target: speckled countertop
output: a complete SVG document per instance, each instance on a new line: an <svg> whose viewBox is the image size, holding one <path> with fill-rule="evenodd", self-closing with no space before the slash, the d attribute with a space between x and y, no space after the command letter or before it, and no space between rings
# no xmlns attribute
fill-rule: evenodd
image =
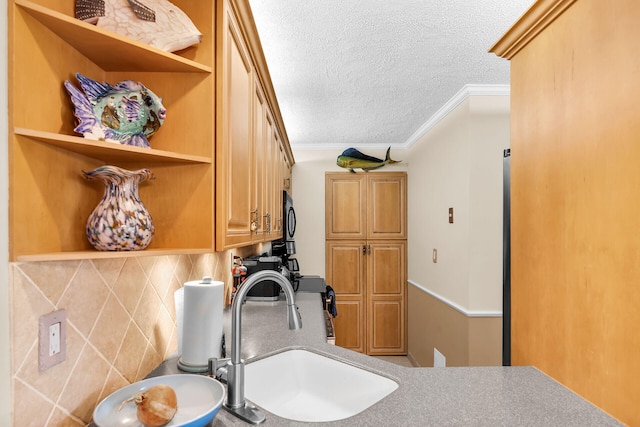
<svg viewBox="0 0 640 427"><path fill-rule="evenodd" d="M242 356L246 363L285 348L298 347L311 348L392 378L399 382L399 389L361 413L340 421L321 423L308 423L284 419L267 412L264 426L294 426L318 424L330 426L516 426L581 426L622 426L618 422L546 375L533 367L414 368L403 367L326 343L320 293L297 293L297 303L303 322L303 328L298 331L288 330L286 318L286 302L249 302L242 307ZM210 425L215 427L249 425L222 409ZM176 358L170 358L152 372L151 376L177 373ZM230 340L230 317L228 311L225 315L225 335Z"/></svg>

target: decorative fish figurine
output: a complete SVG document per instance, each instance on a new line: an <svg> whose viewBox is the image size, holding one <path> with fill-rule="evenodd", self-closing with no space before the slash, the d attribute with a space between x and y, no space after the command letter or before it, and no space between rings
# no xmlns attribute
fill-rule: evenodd
<svg viewBox="0 0 640 427"><path fill-rule="evenodd" d="M150 148L148 138L160 128L166 117L166 110L160 98L142 84L131 80L125 80L113 86L104 82L100 83L78 73L76 77L79 82L82 92L68 81L63 83L75 107L75 115L78 120L78 124L73 131L83 134L85 138L102 140L146 148Z"/></svg>
<svg viewBox="0 0 640 427"><path fill-rule="evenodd" d="M364 171L368 171L379 168L387 164L401 163L390 158L390 147L386 151L386 156L384 160L371 156L366 155L354 148L347 148L341 155L337 157L337 165L343 168L349 169L349 171L355 173L354 168L360 168Z"/></svg>
<svg viewBox="0 0 640 427"><path fill-rule="evenodd" d="M179 8L167 0L75 0L75 14L76 18L128 37L134 40L145 43L167 52L174 52L201 42L202 34L196 27L188 16Z"/></svg>

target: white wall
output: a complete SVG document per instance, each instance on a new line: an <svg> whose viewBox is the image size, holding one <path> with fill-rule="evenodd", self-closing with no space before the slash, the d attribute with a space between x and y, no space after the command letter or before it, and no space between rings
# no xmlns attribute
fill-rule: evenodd
<svg viewBox="0 0 640 427"><path fill-rule="evenodd" d="M11 410L12 406L11 395L10 346L8 278L8 152L8 99L6 90L0 90L0 97L0 238L0 425L7 426L11 425ZM7 61L8 56L7 39L7 0L0 0L0 28L4 29L0 37L0 88L8 88Z"/></svg>
<svg viewBox="0 0 640 427"><path fill-rule="evenodd" d="M409 151L410 162L408 190L408 275L411 282L472 315L479 313L500 313L502 308L502 150L509 147L509 96L471 96L463 101L416 143ZM454 207L454 224L448 224L448 210ZM433 263L431 259L433 248L438 250L438 263Z"/></svg>

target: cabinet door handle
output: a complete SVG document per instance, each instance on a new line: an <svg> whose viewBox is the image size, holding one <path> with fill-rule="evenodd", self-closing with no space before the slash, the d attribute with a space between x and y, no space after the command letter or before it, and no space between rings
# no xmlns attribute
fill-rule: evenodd
<svg viewBox="0 0 640 427"><path fill-rule="evenodd" d="M363 243L362 250L362 254L365 255L366 255L367 251L366 245L364 244Z"/></svg>
<svg viewBox="0 0 640 427"><path fill-rule="evenodd" d="M251 218L252 216L250 223L251 231L255 232L256 231L258 230L258 209L256 208L257 209L251 211Z"/></svg>

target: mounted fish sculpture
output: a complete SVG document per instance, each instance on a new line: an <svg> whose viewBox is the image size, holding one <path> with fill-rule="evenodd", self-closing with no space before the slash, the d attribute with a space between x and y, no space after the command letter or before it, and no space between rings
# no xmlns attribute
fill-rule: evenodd
<svg viewBox="0 0 640 427"><path fill-rule="evenodd" d="M337 157L337 166L348 169L349 171L355 173L354 169L359 168L366 172L372 170L379 168L387 164L393 164L402 162L400 161L395 161L390 158L390 147L386 151L386 156L384 160L371 156L363 154L358 150L354 148L347 148L341 155Z"/></svg>
<svg viewBox="0 0 640 427"><path fill-rule="evenodd" d="M102 140L146 148L150 148L148 138L158 130L165 120L166 110L160 98L140 83L128 79L113 86L105 82L99 83L77 72L76 77L79 82L82 92L68 81L63 82L75 108L75 113L78 123L74 130L89 139Z"/></svg>
<svg viewBox="0 0 640 427"><path fill-rule="evenodd" d="M166 0L75 0L75 14L76 18L128 37L134 40L145 43L167 52L174 52L201 42L202 35L187 15L178 7Z"/></svg>

